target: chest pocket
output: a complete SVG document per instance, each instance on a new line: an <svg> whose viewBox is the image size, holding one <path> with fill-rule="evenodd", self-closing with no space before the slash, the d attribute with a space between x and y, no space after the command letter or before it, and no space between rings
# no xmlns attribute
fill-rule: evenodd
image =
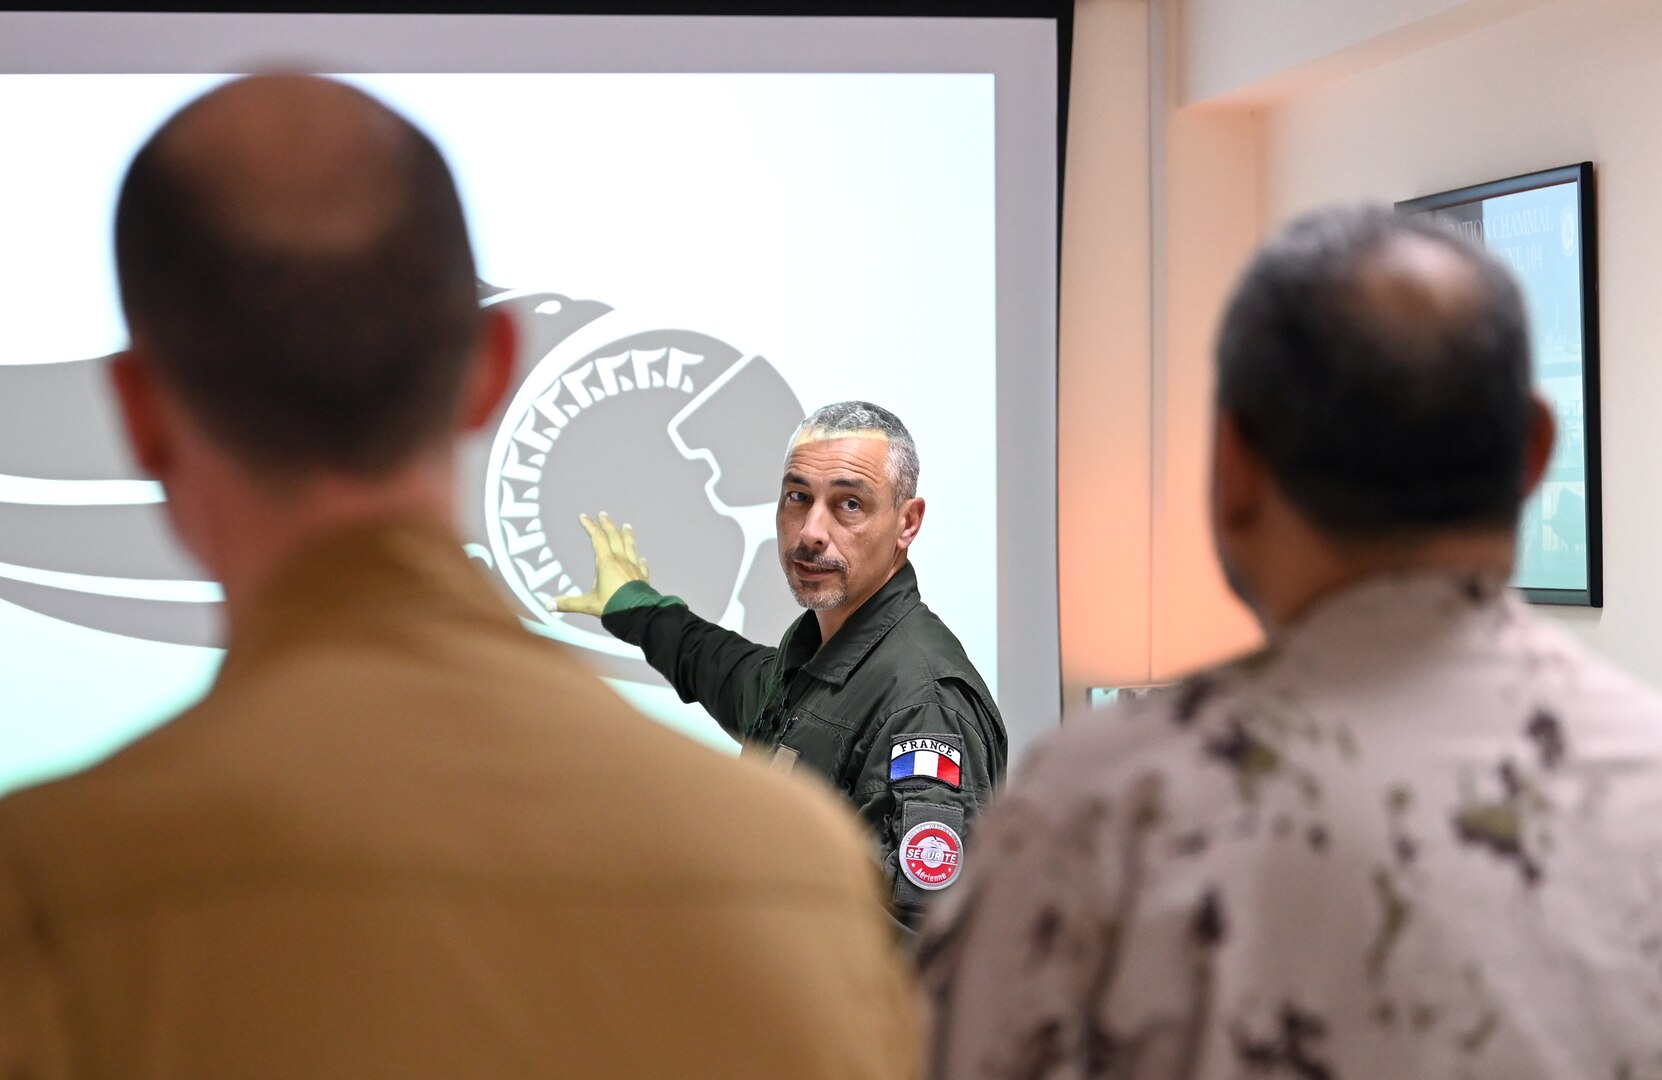
<svg viewBox="0 0 1662 1080"><path fill-rule="evenodd" d="M809 768L839 787L844 787L843 778L853 731L845 725L799 708L790 713L785 722L779 742L780 752L795 752L794 769Z"/></svg>

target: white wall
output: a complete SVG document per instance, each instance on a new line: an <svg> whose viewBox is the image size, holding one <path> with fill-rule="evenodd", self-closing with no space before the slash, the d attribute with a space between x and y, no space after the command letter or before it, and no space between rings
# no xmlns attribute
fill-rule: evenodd
<svg viewBox="0 0 1662 1080"><path fill-rule="evenodd" d="M1217 317L1239 270L1261 236L1262 142L1261 118L1255 111L1188 107L1181 104L1184 44L1179 0L1156 0L1151 37L1154 110L1150 119L1155 173L1152 187L1154 367L1153 382L1151 621L1150 679L1159 683L1257 644L1260 635L1250 615L1230 596L1213 554L1207 498L1211 442L1212 347Z"/></svg>
<svg viewBox="0 0 1662 1080"><path fill-rule="evenodd" d="M1156 682L1256 642L1256 629L1225 589L1211 554L1205 500L1211 326L1209 314L1227 292L1236 266L1258 239L1260 135L1255 117L1179 109L1175 0L1081 0L1077 8L1064 221L1059 394L1059 524L1064 722L1083 712L1086 688Z"/></svg>
<svg viewBox="0 0 1662 1080"><path fill-rule="evenodd" d="M1146 0L1081 0L1076 11L1064 217L1058 387L1058 505L1061 643L1065 721L1084 711L1087 687L1144 682L1148 677L1150 586L1150 277L1149 14Z"/></svg>
<svg viewBox="0 0 1662 1080"><path fill-rule="evenodd" d="M1237 266L1259 238L1261 132L1255 115L1179 107L1182 38L1178 33L1177 0L1081 0L1077 5L1064 221L1059 400L1059 552L1065 723L1083 712L1086 688L1158 682L1256 643L1257 629L1229 596L1211 553L1206 500L1212 313L1226 294Z"/></svg>
<svg viewBox="0 0 1662 1080"><path fill-rule="evenodd" d="M1186 105L1209 101L1265 104L1346 73L1385 63L1551 0L1184 0L1179 102Z"/></svg>

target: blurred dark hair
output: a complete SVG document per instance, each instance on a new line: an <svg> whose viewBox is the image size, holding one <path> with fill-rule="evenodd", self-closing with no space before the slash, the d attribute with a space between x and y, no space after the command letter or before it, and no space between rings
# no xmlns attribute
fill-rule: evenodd
<svg viewBox="0 0 1662 1080"><path fill-rule="evenodd" d="M1463 526L1505 525L1515 521L1525 494L1525 451L1532 422L1530 349L1523 300L1509 272L1492 256L1438 225L1401 216L1381 207L1328 209L1301 217L1276 234L1250 263L1226 311L1217 347L1217 406L1231 414L1244 441L1264 458L1273 477L1296 507L1331 533L1355 537ZM1425 255L1452 254L1464 272L1427 274Z"/></svg>
<svg viewBox="0 0 1662 1080"><path fill-rule="evenodd" d="M361 241L336 250L302 242L287 243L245 228L201 168L184 168L165 146L172 120L136 154L122 186L116 215L115 248L123 305L135 337L142 334L159 375L215 440L251 466L281 474L326 469L370 476L390 471L441 437L459 408L467 360L480 331L475 271L462 211L449 170L434 144L411 124L389 112L399 129L392 147L375 146L372 159L378 184L385 176L384 221Z"/></svg>

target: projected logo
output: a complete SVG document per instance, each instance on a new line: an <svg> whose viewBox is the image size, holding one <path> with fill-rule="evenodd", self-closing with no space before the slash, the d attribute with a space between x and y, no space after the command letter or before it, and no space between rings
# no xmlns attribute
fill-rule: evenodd
<svg viewBox="0 0 1662 1080"><path fill-rule="evenodd" d="M521 330L517 391L485 434L461 450L461 527L468 553L494 574L528 625L587 651L603 674L640 681L656 681L636 650L609 637L594 619L549 613L549 599L586 590L593 580L592 549L576 515L603 510L634 525L656 582L723 626L763 641L777 638L796 611L774 557L773 514L785 444L804 410L775 365L706 333L655 326L596 302L554 293L484 287L482 304L507 307ZM161 488L138 474L123 448L100 360L0 367L0 599L63 621L134 638L191 645L220 644L222 594L180 550L168 531Z"/></svg>
<svg viewBox="0 0 1662 1080"><path fill-rule="evenodd" d="M527 618L552 637L592 650L604 673L624 678L653 678L635 649L610 637L592 617L552 614L547 607L558 596L582 593L592 584L594 554L576 516L603 510L634 527L656 583L729 629L763 641L777 639L796 610L775 558L774 514L786 441L804 412L795 393L773 363L700 331L658 328L596 303L552 293L496 293L484 303L509 305L527 338L522 347L523 381L504 411L479 475L483 487L473 499L485 541L469 550L498 573Z"/></svg>
<svg viewBox="0 0 1662 1080"><path fill-rule="evenodd" d="M46 364L0 365L0 599L69 622L125 636L181 644L213 644L217 641L221 592L217 584L199 580L201 573L176 545L168 532L160 486L140 476L122 446L101 359Z"/></svg>

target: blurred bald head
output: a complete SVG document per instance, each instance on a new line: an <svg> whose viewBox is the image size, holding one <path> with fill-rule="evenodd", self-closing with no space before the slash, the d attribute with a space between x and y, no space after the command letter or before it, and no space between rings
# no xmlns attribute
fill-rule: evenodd
<svg viewBox="0 0 1662 1080"><path fill-rule="evenodd" d="M1243 440L1264 459L1278 484L1310 520L1331 532L1357 538L1468 526L1511 527L1527 490L1527 449L1537 417L1531 389L1530 352L1522 297L1512 277L1495 258L1436 225L1402 217L1381 206L1322 210L1297 219L1270 239L1251 263L1232 298L1219 335L1217 405L1230 417Z"/></svg>
<svg viewBox="0 0 1662 1080"><path fill-rule="evenodd" d="M123 183L116 216L116 252L122 299L133 342L204 430L228 452L257 470L286 476L328 470L370 477L390 471L445 439L459 413L467 364L480 332L476 277L461 207L448 169L433 143L410 123L355 88L319 78L277 74L233 81L186 106L163 125L136 156Z"/></svg>

